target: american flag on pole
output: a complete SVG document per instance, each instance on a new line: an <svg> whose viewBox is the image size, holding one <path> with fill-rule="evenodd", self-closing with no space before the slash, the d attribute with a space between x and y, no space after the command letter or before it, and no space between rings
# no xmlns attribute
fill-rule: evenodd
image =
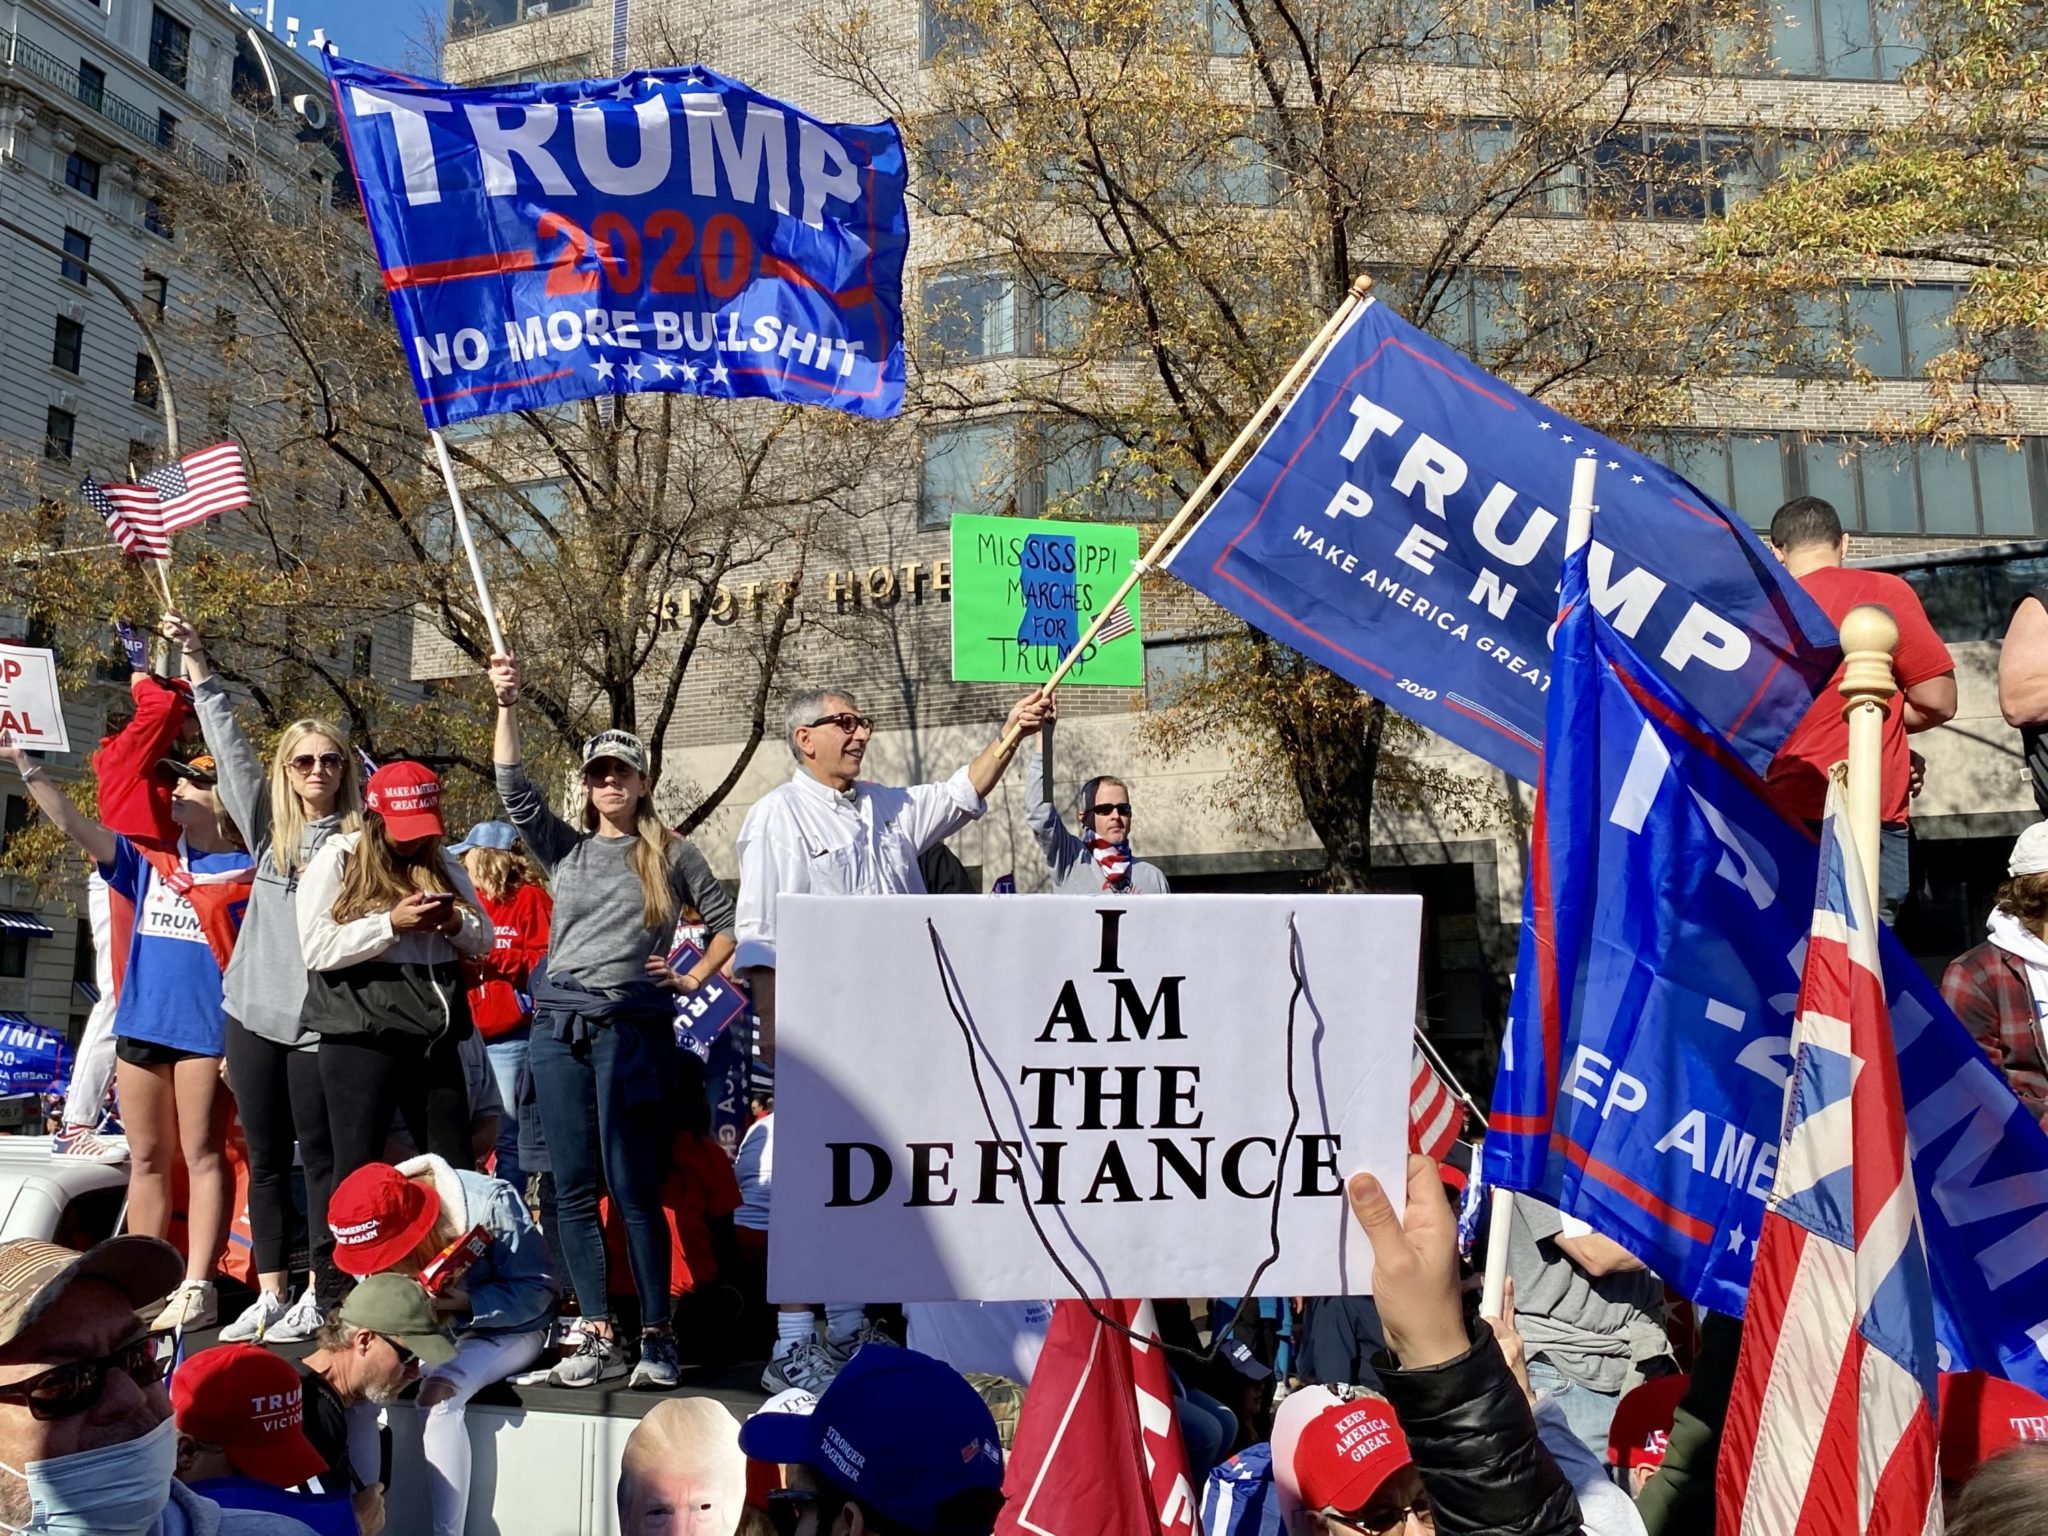
<svg viewBox="0 0 2048 1536"><path fill-rule="evenodd" d="M248 503L251 498L241 447L232 441L194 452L141 478L138 483L99 483L88 477L81 487L87 504L106 522L115 540L131 555L156 559L169 558L171 533Z"/></svg>
<svg viewBox="0 0 2048 1536"><path fill-rule="evenodd" d="M1442 1163L1464 1128L1465 1108L1418 1045L1414 1050L1410 1097L1410 1149Z"/></svg>
<svg viewBox="0 0 2048 1536"><path fill-rule="evenodd" d="M1912 1174L1894 1044L1877 957L1878 928L1836 787L1829 791L1816 902L1794 1029L1783 1146L1757 1245L1743 1341L1722 1440L1716 1528L1726 1536L1913 1536L1943 1529L1936 1465L1937 1360L1932 1291Z"/></svg>
<svg viewBox="0 0 2048 1536"><path fill-rule="evenodd" d="M1118 602L1095 637L1095 644L1105 645L1134 633L1137 627L1130 614L1127 604Z"/></svg>

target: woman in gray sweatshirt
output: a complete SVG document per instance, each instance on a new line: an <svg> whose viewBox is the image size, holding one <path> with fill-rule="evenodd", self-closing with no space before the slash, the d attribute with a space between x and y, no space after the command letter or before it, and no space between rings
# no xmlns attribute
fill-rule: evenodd
<svg viewBox="0 0 2048 1536"><path fill-rule="evenodd" d="M359 829L362 798L359 771L345 731L320 719L300 719L284 727L266 772L193 626L178 613L165 613L163 630L180 652L208 749L216 760L219 798L256 859L255 877L239 940L225 973L226 1070L249 1148L249 1216L260 1283L256 1300L221 1332L223 1341L303 1342L312 1339L327 1312L338 1306L348 1282L334 1267L325 1211L334 1171L316 1050L318 1038L299 1022L307 983L295 911L298 880L315 852L334 831ZM287 1267L293 1206L291 1183L295 1143L304 1166L313 1275L305 1293L294 1302Z"/></svg>
<svg viewBox="0 0 2048 1536"><path fill-rule="evenodd" d="M678 1051L674 1034L675 993L693 991L716 973L733 952L734 906L697 848L665 828L654 810L648 755L639 739L618 729L600 732L584 746L580 827L557 815L523 773L517 712L521 677L512 656L493 657L489 678L499 706L494 755L498 788L509 818L550 876L555 903L546 968L534 974L529 1067L555 1182L558 1248L585 1321L583 1343L551 1376L555 1386L587 1387L625 1374L629 1366L614 1331L597 1199L600 1175L621 1213L643 1330L630 1384L660 1389L676 1385L678 1366L670 1315L670 1237L659 1195L684 1094L704 1092L695 1057ZM710 936L694 970L678 976L666 965L683 905L695 905Z"/></svg>

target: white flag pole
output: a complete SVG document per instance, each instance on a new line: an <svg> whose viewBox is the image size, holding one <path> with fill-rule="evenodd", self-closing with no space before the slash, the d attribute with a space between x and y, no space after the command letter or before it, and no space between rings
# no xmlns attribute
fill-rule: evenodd
<svg viewBox="0 0 2048 1536"><path fill-rule="evenodd" d="M1481 1317L1495 1319L1502 1315L1508 1257L1508 1248L1514 1200L1512 1191L1496 1188L1492 1192L1487 1259L1481 1298ZM1567 525L1566 558L1589 543L1596 506L1594 494L1598 462L1595 457L1582 457L1575 462Z"/></svg>
<svg viewBox="0 0 2048 1536"><path fill-rule="evenodd" d="M429 432L451 505L455 526L464 550L486 624L494 656L508 654L486 579L471 533L462 496L444 439L438 430L430 428Z"/></svg>
<svg viewBox="0 0 2048 1536"><path fill-rule="evenodd" d="M1897 692L1892 657L1899 638L1898 624L1883 606L1865 605L1850 610L1839 628L1844 657L1843 677L1840 686L1847 726L1846 808L1850 833L1856 849L1873 911L1878 907L1880 887L1883 728L1891 697Z"/></svg>

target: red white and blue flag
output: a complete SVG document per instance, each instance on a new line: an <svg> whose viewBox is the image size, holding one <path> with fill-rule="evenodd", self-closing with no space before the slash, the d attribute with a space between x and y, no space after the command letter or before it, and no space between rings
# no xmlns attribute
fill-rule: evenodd
<svg viewBox="0 0 2048 1536"><path fill-rule="evenodd" d="M1943 1529L1937 1467L1938 1372L1933 1295L1907 1141L1907 1124L1887 1001L1879 967L1877 923L1835 785L1830 789L1814 915L1805 957L1786 1098L1783 1148L1758 1239L1743 1344L1722 1438L1716 1529L1730 1536L1913 1536Z"/></svg>
<svg viewBox="0 0 2048 1536"><path fill-rule="evenodd" d="M238 443L228 442L201 449L142 477L139 483L101 483L86 477L81 489L89 507L106 522L112 535L128 554L143 558L168 559L171 533L246 504L252 499L242 452Z"/></svg>

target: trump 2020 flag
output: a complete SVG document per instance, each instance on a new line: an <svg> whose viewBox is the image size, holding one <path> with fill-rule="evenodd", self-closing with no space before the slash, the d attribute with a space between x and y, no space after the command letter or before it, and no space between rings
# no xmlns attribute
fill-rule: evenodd
<svg viewBox="0 0 2048 1536"><path fill-rule="evenodd" d="M1908 1536L1941 1529L1935 1420L1938 1376L1931 1289L1877 947L1879 925L1852 841L1838 781L1830 786L1820 849L1818 886L1792 1040L1793 1056L1785 1103L1785 1138L1760 1234L1745 1328L1721 1443L1716 1528L1733 1536Z"/></svg>
<svg viewBox="0 0 2048 1536"><path fill-rule="evenodd" d="M1549 731L1537 806L1516 981L1485 1143L1485 1182L1531 1193L1619 1242L1692 1300L1734 1316L1744 1313L1764 1207L1780 1165L1784 1099L1819 859L1811 833L1781 817L1725 742L1643 666L1586 601L1582 556L1567 562ZM2048 1138L1898 941L1886 930L1877 939L1935 1296L1937 1334L1949 1368L1981 1368L2048 1391Z"/></svg>
<svg viewBox="0 0 2048 1536"><path fill-rule="evenodd" d="M1550 644L1574 461L1597 458L1602 515L1588 565L1592 601L1636 653L1762 771L1840 660L1833 627L1742 521L1670 470L1519 393L1375 302L1354 313L1259 449L1169 561L1172 572L1234 613L1478 756L1527 782L1535 781L1553 672Z"/></svg>
<svg viewBox="0 0 2048 1536"><path fill-rule="evenodd" d="M438 428L473 417L611 394L659 390L726 396L764 396L875 417L896 415L902 403L901 273L907 239L905 154L895 125L829 124L701 67L635 71L616 81L462 87L403 76L328 53L325 60L380 265L428 425Z"/></svg>

